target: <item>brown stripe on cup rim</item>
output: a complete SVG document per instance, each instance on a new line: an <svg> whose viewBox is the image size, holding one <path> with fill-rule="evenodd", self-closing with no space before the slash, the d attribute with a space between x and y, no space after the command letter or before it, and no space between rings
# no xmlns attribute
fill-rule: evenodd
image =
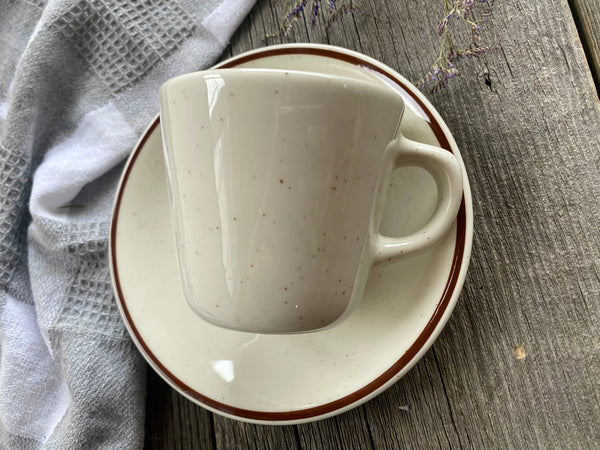
<svg viewBox="0 0 600 450"><path fill-rule="evenodd" d="M467 216L464 194L457 217L456 242L449 275L441 297L432 316L420 334L406 352L390 367L376 378L361 388L339 399L313 407L289 411L259 411L240 408L217 401L193 389L172 373L154 354L143 339L130 315L119 278L118 263L116 256L116 233L123 193L131 172L140 153L150 136L160 124L157 116L137 145L127 165L115 200L110 235L110 255L113 280L123 317L132 337L147 360L158 374L184 395L198 403L216 411L239 419L257 422L290 423L305 421L340 412L354 404L366 399L393 379L410 363L431 337L449 307L461 273L466 242ZM262 49L244 54L216 65L214 68L233 68L245 63L267 57L282 55L311 55L335 59L367 69L397 89L410 96L428 116L428 122L442 148L452 152L451 146L445 133L427 105L407 87L405 82L389 71L352 52L348 53L329 46L313 46L291 45Z"/></svg>

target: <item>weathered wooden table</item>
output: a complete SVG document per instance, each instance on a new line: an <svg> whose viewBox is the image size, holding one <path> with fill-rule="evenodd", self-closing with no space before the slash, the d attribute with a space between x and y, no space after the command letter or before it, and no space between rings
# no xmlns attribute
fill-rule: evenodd
<svg viewBox="0 0 600 450"><path fill-rule="evenodd" d="M487 37L497 50L460 66L463 77L429 97L451 129L460 148L470 178L475 216L475 233L469 274L455 312L435 345L407 376L377 398L351 411L324 421L297 426L257 426L216 416L178 395L149 369L146 446L150 448L387 448L600 448L600 106L597 93L600 86L600 2L596 0L497 0ZM233 39L224 58L271 43L300 42L326 43L353 49L380 60L415 82L426 72L439 46L436 28L442 2L419 0L363 0L361 12L326 30L321 22L313 29L300 22L287 38L265 41L264 36L278 29L284 2L259 1ZM410 403L410 412L398 407Z"/></svg>

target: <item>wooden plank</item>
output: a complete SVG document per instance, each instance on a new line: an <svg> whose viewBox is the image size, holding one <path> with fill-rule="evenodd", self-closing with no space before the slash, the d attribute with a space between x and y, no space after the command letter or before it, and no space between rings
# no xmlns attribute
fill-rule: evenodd
<svg viewBox="0 0 600 450"><path fill-rule="evenodd" d="M274 450L289 449L291 450L299 448L298 440L294 427L288 426L270 426L250 424L225 418L221 416L215 416L214 418L217 449L228 450L236 449L243 450Z"/></svg>
<svg viewBox="0 0 600 450"><path fill-rule="evenodd" d="M569 2L584 50L598 91L600 92L600 3L596 0L569 0Z"/></svg>
<svg viewBox="0 0 600 450"><path fill-rule="evenodd" d="M456 428L453 413L453 408L445 394L445 388L435 351L430 351L408 374L395 385L366 406L367 417L375 448L464 448L468 441L463 442Z"/></svg>
<svg viewBox="0 0 600 450"><path fill-rule="evenodd" d="M215 448L215 441L211 413L189 401L168 386L152 369L148 368L147 382L146 423L145 448L150 449L206 449Z"/></svg>
<svg viewBox="0 0 600 450"><path fill-rule="evenodd" d="M356 449L365 450L374 448L371 437L367 419L364 408L360 407L341 415L321 421L299 425L297 429L300 444L302 449L321 450Z"/></svg>
<svg viewBox="0 0 600 450"><path fill-rule="evenodd" d="M215 440L218 448L383 448L596 448L600 440L600 259L600 185L599 168L600 108L567 2L498 0L488 37L498 49L480 59L459 64L463 76L430 98L450 126L462 152L472 185L476 229L470 273L456 311L434 347L404 379L368 404L330 420L294 427L261 427L214 416ZM381 60L416 82L428 69L438 51L437 21L441 13L427 0L363 0L361 14L347 17L330 30L299 23L286 39L273 39L268 42L321 42L352 48ZM190 403L179 395L165 396L150 385L149 401L167 410L148 409L149 436L169 436L160 449L187 445L191 435L207 435L211 418L191 410L174 411ZM278 29L283 4L260 0L231 42L231 55L266 44L263 36ZM399 408L409 403L409 412Z"/></svg>

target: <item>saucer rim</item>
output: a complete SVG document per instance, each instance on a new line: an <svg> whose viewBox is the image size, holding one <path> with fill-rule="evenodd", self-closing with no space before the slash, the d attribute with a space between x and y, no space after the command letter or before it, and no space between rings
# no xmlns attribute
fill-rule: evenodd
<svg viewBox="0 0 600 450"><path fill-rule="evenodd" d="M309 55L336 59L372 71L377 75L385 77L385 82L406 92L426 113L428 123L441 147L451 152L459 158L464 173L463 196L457 219L455 246L447 281L440 299L428 322L409 348L386 370L373 380L351 393L330 402L308 408L289 411L257 411L236 407L219 402L193 389L178 378L155 356L140 334L129 312L121 287L116 256L116 233L121 201L131 170L150 136L155 132L160 122L158 115L153 119L136 144L124 168L115 198L111 220L109 258L113 287L120 312L132 339L146 360L166 382L189 399L212 411L235 419L264 424L294 424L312 421L338 414L362 404L391 386L415 365L438 337L454 309L463 286L470 258L473 232L471 194L460 152L449 130L435 109L420 92L415 89L406 79L384 64L360 53L334 46L313 44L285 44L249 51L217 64L211 69L231 68L254 60L283 55Z"/></svg>

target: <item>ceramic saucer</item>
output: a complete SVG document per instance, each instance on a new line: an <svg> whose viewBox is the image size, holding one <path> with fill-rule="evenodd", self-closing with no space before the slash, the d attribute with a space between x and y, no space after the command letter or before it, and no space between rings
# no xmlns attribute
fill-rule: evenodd
<svg viewBox="0 0 600 450"><path fill-rule="evenodd" d="M220 329L200 319L185 302L180 285L170 218L159 122L157 117L140 139L125 168L116 197L111 228L110 259L115 293L123 318L132 338L150 365L174 388L193 401L215 412L244 421L274 424L300 423L324 418L355 407L383 391L400 378L420 359L436 339L452 312L465 278L472 243L472 211L470 191L464 166L464 198L456 223L445 239L424 254L372 271L362 304L345 322L332 329L314 333L284 336L250 334ZM283 45L249 52L224 62L219 67L255 67L313 71L351 76L382 84L403 97L407 107L401 130L409 138L449 149L462 162L458 149L448 129L430 103L405 79L388 67L366 56L340 48L317 45ZM437 193L432 178L420 168L404 168L395 172L380 231L388 235L404 235L422 226L434 209Z"/></svg>

